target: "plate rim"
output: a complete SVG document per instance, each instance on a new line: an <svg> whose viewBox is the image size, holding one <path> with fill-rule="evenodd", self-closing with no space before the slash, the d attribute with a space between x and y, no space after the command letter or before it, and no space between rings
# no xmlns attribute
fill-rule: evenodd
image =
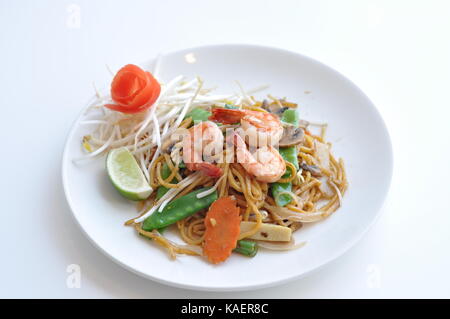
<svg viewBox="0 0 450 319"><path fill-rule="evenodd" d="M346 253L361 240L379 219L385 205L392 183L394 163L394 158L392 142L388 128L379 110L368 96L351 80L337 70L307 55L297 52L273 46L237 43L226 43L222 44L216 44L197 46L176 50L172 50L159 54L163 57L167 55L178 54L182 54L188 51L202 50L223 47L221 48L243 47L260 50L269 50L298 56L322 67L338 74L341 79L345 81L368 101L370 106L377 115L384 130L388 151L385 155L388 157L389 167L387 167L388 173L387 185L384 191L382 198L374 216L368 225L339 250L319 264L299 274L290 275L283 279L239 286L225 287L186 284L157 277L134 269L121 261L109 253L98 244L84 229L73 208L73 201L69 193L68 187L67 166L70 161L68 158L69 148L69 143L77 128L77 124L92 100L95 98L95 94L89 98L72 123L70 130L66 137L61 163L61 174L64 194L72 216L83 233L93 245L98 249L106 256L117 264L129 271L140 276L158 283L178 288L200 291L213 291L217 292L242 291L260 289L281 285L293 280L298 280L321 269ZM144 62L143 64L154 63L156 56Z"/></svg>

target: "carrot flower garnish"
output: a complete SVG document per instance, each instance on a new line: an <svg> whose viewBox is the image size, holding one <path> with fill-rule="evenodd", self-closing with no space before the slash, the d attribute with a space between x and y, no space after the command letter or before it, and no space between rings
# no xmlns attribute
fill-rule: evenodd
<svg viewBox="0 0 450 319"><path fill-rule="evenodd" d="M160 93L161 89L160 85L156 79L152 75L152 74L143 70L139 67L132 64L128 64L119 70L112 81L111 88L111 96L115 104L107 104L105 106L113 110L125 113L138 113L146 110L154 104Z"/></svg>

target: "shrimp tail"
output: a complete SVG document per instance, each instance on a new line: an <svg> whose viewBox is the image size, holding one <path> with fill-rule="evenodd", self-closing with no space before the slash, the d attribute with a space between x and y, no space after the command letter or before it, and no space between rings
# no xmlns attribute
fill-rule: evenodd
<svg viewBox="0 0 450 319"><path fill-rule="evenodd" d="M218 108L214 108L213 110L212 108L212 114L208 119L212 121L218 122L224 124L230 124L239 123L239 122L245 114L241 110L233 109Z"/></svg>
<svg viewBox="0 0 450 319"><path fill-rule="evenodd" d="M206 175L215 178L219 177L223 174L222 169L210 163L204 162L202 163L196 163L196 168L201 171Z"/></svg>

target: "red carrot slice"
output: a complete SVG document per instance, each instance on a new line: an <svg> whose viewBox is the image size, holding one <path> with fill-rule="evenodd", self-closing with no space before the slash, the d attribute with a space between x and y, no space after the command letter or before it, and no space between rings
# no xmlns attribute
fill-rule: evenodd
<svg viewBox="0 0 450 319"><path fill-rule="evenodd" d="M236 246L240 231L240 222L239 209L234 198L232 197L221 197L211 205L205 219L205 237L204 241L203 252L210 262L216 264L224 261L231 255L232 251Z"/></svg>

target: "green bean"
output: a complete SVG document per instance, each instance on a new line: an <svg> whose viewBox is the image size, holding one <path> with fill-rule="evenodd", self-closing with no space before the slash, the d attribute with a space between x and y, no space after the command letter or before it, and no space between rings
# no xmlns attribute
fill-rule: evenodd
<svg viewBox="0 0 450 319"><path fill-rule="evenodd" d="M237 242L237 246L233 251L249 257L253 257L257 254L258 248L257 244L255 241L245 240L240 240Z"/></svg>
<svg viewBox="0 0 450 319"><path fill-rule="evenodd" d="M292 188L292 183L290 182L288 183L272 183L271 186L272 195L275 201L277 206L285 206L291 202L293 198L289 195L284 192L291 192ZM285 161L292 163L296 167L297 171L299 169L298 156L297 158L298 152L296 146L292 146L288 147L280 148L279 152ZM289 109L284 111L281 118L283 122L298 126L299 121L299 117L297 112L293 109ZM287 178L292 176L292 172L288 169L285 174L281 178Z"/></svg>
<svg viewBox="0 0 450 319"><path fill-rule="evenodd" d="M285 206L290 203L292 200L292 196L284 192L291 192L292 190L292 183L288 182L289 183L280 183L276 182L278 183L272 183L271 186L272 195L275 201L276 205L281 207Z"/></svg>
<svg viewBox="0 0 450 319"><path fill-rule="evenodd" d="M195 125L196 124L200 122L207 121L208 119L212 114L212 113L201 108L194 108L184 117L187 118L191 117Z"/></svg>
<svg viewBox="0 0 450 319"><path fill-rule="evenodd" d="M298 155L298 151L296 147L297 146L292 146L288 147L283 147L279 149L279 152L281 156L282 156L284 160L293 164L297 170L299 170ZM292 172L289 169L282 178L285 178L290 177Z"/></svg>
<svg viewBox="0 0 450 319"><path fill-rule="evenodd" d="M164 179L166 179L170 176L171 172L170 168L169 167L166 162L164 162L161 173L161 177ZM168 190L170 189L162 185L158 187L156 196L156 200L158 200L167 193ZM167 227L163 227L158 229L159 232L162 233L167 229ZM173 178L171 182L170 180L170 183L178 183L178 182L176 178ZM178 166L181 167L181 165Z"/></svg>
<svg viewBox="0 0 450 319"><path fill-rule="evenodd" d="M294 109L288 109L284 111L280 120L286 123L291 124L297 127L299 123L299 116L296 110Z"/></svg>
<svg viewBox="0 0 450 319"><path fill-rule="evenodd" d="M175 223L180 220L192 215L200 211L209 207L218 197L217 191L216 191L202 198L197 198L197 194L205 191L211 188L203 188L194 191L170 202L165 207L162 212L155 211L155 212L144 220L142 228L147 231L150 231L154 229L158 229Z"/></svg>

